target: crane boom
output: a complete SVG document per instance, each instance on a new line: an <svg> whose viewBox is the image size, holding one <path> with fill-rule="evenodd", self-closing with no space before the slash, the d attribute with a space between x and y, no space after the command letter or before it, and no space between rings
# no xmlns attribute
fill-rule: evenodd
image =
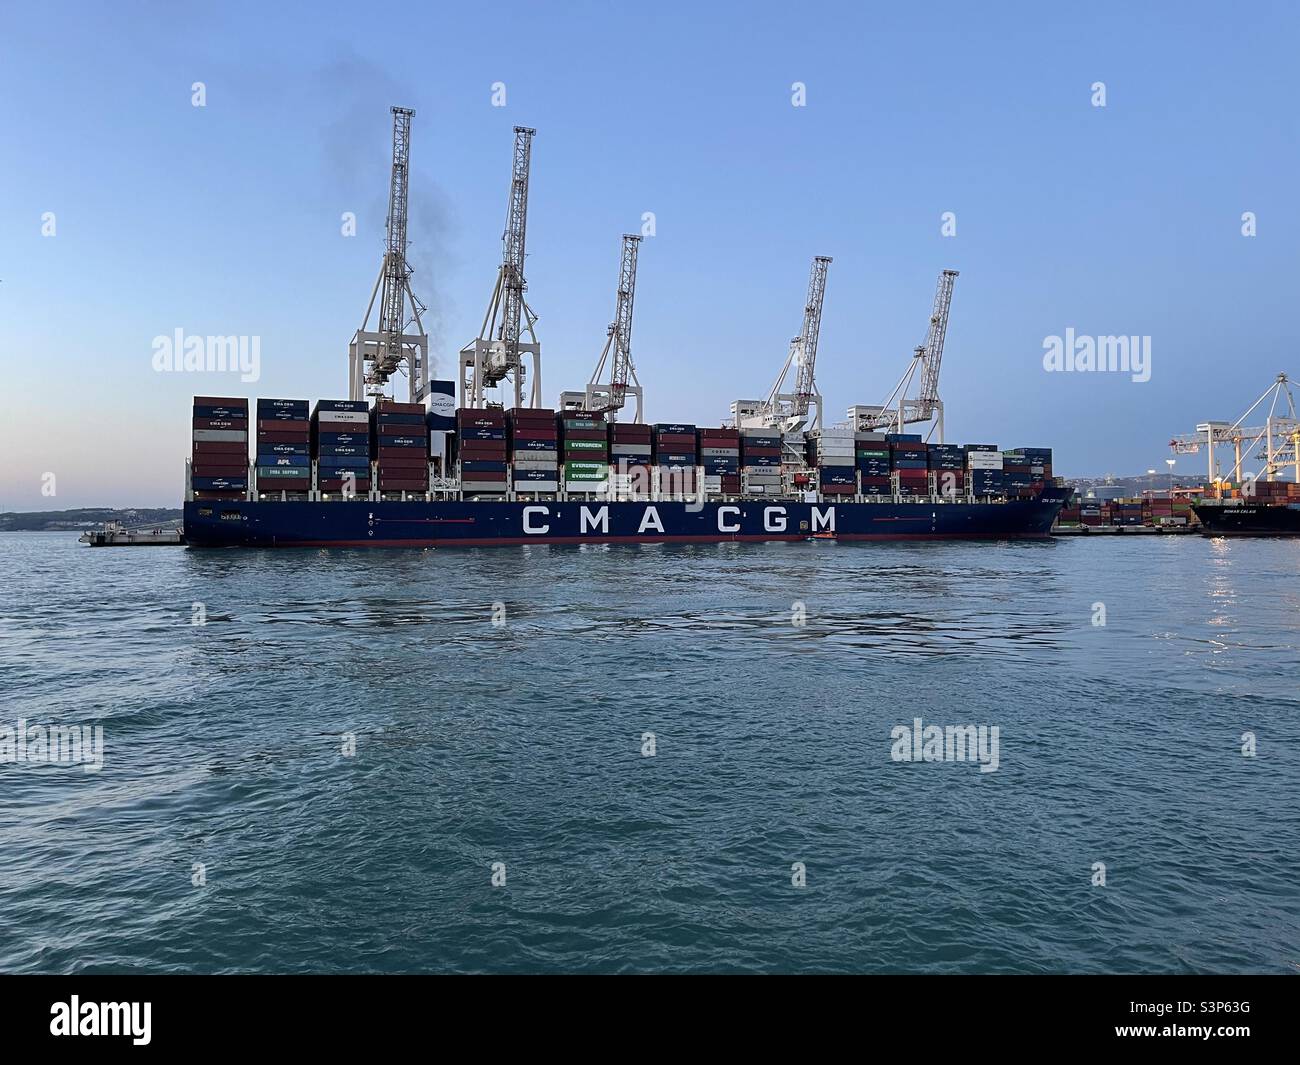
<svg viewBox="0 0 1300 1065"><path fill-rule="evenodd" d="M528 191L530 172L531 142L536 130L515 126L515 143L513 156L512 177L506 225L503 237L503 282L505 298L499 339L503 341L505 358L513 368L518 365L520 331L524 310L524 293L526 285L524 275Z"/></svg>
<svg viewBox="0 0 1300 1065"><path fill-rule="evenodd" d="M901 433L905 424L935 422L941 443L943 439L943 405L938 393L940 369L954 284L959 271L944 269L939 276L925 342L916 348L907 369L884 404L877 407L855 407L853 419L856 429L869 431L887 426ZM918 399L907 399L907 392L919 368L920 374Z"/></svg>
<svg viewBox="0 0 1300 1065"><path fill-rule="evenodd" d="M516 126L507 214L502 239L502 259L492 296L478 336L460 351L462 401L471 407L481 407L487 404L486 390L500 384L508 378L512 380L515 406L524 406L525 355L531 355L534 369L529 406L537 406L540 393L540 348L533 328L537 319L525 299L526 283L524 272L532 139L537 130ZM522 339L526 330L529 341Z"/></svg>
<svg viewBox="0 0 1300 1065"><path fill-rule="evenodd" d="M617 410L624 405L630 378L634 373L631 355L631 339L638 249L641 239L639 235L624 234L622 240L622 251L615 317L612 334L613 341L610 408Z"/></svg>
<svg viewBox="0 0 1300 1065"><path fill-rule="evenodd" d="M919 399L917 408L918 420L928 421L933 417L939 400L938 391L940 367L946 335L954 283L959 271L946 269L941 272L937 286L922 360Z"/></svg>
<svg viewBox="0 0 1300 1065"><path fill-rule="evenodd" d="M413 293L410 280L412 273L407 257L410 134L413 109L395 106L390 109L393 116L391 169L384 257L365 317L350 346L350 372L349 393L352 399L362 399L367 391L380 392L404 361L408 364L411 401L417 402L423 399L427 385L425 378L428 354L428 339L421 321L425 307ZM379 316L376 331L367 329L377 296L379 301ZM408 333L407 300L415 331Z"/></svg>
<svg viewBox="0 0 1300 1065"><path fill-rule="evenodd" d="M634 421L641 421L642 391L631 355L631 344L638 252L641 235L623 234L614 320L607 327L607 338L594 371L584 391L567 391L560 394L559 404L562 409L579 409L595 414L613 415L625 407L629 392L636 398ZM607 364L609 368L609 382L604 382Z"/></svg>
<svg viewBox="0 0 1300 1065"><path fill-rule="evenodd" d="M820 427L822 415L822 400L815 381L815 366L828 266L834 260L826 256L815 256L812 262L800 334L792 339L787 357L765 401L739 400L732 403L732 415L738 426L767 427L794 431L808 424L810 408L816 408L810 428ZM783 391L792 366L796 367L794 392Z"/></svg>
<svg viewBox="0 0 1300 1065"><path fill-rule="evenodd" d="M794 414L806 417L815 389L814 373L828 265L833 261L830 257L819 256L814 258L811 269L800 341L801 348L795 393Z"/></svg>

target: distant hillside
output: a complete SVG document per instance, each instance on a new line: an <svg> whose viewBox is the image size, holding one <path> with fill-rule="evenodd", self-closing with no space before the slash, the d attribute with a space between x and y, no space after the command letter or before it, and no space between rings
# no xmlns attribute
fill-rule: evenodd
<svg viewBox="0 0 1300 1065"><path fill-rule="evenodd" d="M181 520L183 513L180 509L154 508L87 508L60 511L0 513L0 531L77 531L98 526L108 521L118 521L127 526L142 525L159 525Z"/></svg>

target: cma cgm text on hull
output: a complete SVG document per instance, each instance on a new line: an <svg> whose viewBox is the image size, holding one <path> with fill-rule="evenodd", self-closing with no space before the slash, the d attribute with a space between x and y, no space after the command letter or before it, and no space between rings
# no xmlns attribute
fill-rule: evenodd
<svg viewBox="0 0 1300 1065"><path fill-rule="evenodd" d="M352 501L348 502L271 501L190 502L185 505L186 541L192 546L292 547L296 546L463 547L539 543L628 543L755 542L822 538L849 541L935 539L1026 539L1047 537L1064 498L1059 495L983 504L937 501L817 503L759 500L729 503L619 502Z"/></svg>

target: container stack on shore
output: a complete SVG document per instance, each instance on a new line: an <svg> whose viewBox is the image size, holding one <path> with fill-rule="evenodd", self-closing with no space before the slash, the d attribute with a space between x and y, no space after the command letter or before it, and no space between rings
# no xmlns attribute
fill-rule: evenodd
<svg viewBox="0 0 1300 1065"><path fill-rule="evenodd" d="M381 495L399 498L403 492L422 494L428 492L429 482L428 438L425 407L419 403L401 403L379 398L371 410L370 425L371 445L377 468L378 488Z"/></svg>
<svg viewBox="0 0 1300 1065"><path fill-rule="evenodd" d="M193 401L192 424L191 485L197 499L241 499L245 497L248 485L248 399L196 396Z"/></svg>
<svg viewBox="0 0 1300 1065"><path fill-rule="evenodd" d="M456 412L455 446L462 492L478 496L497 496L504 498L508 485L508 445L505 413L498 408L459 408Z"/></svg>
<svg viewBox="0 0 1300 1065"><path fill-rule="evenodd" d="M658 472L660 494L690 496L696 491L695 476L699 458L696 426L679 423L656 423L654 427L653 446L654 464Z"/></svg>
<svg viewBox="0 0 1300 1065"><path fill-rule="evenodd" d="M855 432L851 426L838 426L822 427L815 439L815 458L819 471L819 490L824 496L856 494L855 442Z"/></svg>
<svg viewBox="0 0 1300 1065"><path fill-rule="evenodd" d="M742 474L746 483L745 494L760 497L779 494L782 487L781 452L781 436L775 429L761 428L746 428L741 430L740 446Z"/></svg>
<svg viewBox="0 0 1300 1065"><path fill-rule="evenodd" d="M928 449L919 434L886 434L886 441L890 450L892 473L897 483L898 494L903 497L929 495L929 470Z"/></svg>
<svg viewBox="0 0 1300 1065"><path fill-rule="evenodd" d="M317 463L317 487L322 494L338 493L364 498L371 487L369 408L366 400L319 400L313 410L311 422L312 453Z"/></svg>
<svg viewBox="0 0 1300 1065"><path fill-rule="evenodd" d="M257 438L255 468L258 496L286 492L305 495L311 488L311 472L309 404L307 400L273 399L257 399Z"/></svg>
<svg viewBox="0 0 1300 1065"><path fill-rule="evenodd" d="M703 469L704 487L707 494L714 495L735 496L740 494L740 431L735 429L713 428L702 428L698 430L699 450L698 464Z"/></svg>
<svg viewBox="0 0 1300 1065"><path fill-rule="evenodd" d="M609 427L610 439L610 452L611 486L621 498L649 496L652 480L653 429L650 425L637 423L614 423Z"/></svg>
<svg viewBox="0 0 1300 1065"><path fill-rule="evenodd" d="M1003 455L996 445L988 444L969 444L964 446L965 460L970 482L971 494L977 498L1000 496L1003 492Z"/></svg>
<svg viewBox="0 0 1300 1065"><path fill-rule="evenodd" d="M564 466L564 483L566 493L599 494L606 492L609 484L609 426L602 416L575 411L565 413L560 419L561 450Z"/></svg>
<svg viewBox="0 0 1300 1065"><path fill-rule="evenodd" d="M559 488L558 460L559 452L556 412L550 409L534 408L513 408L507 414L506 423L508 431L509 460L513 475L513 488L516 493L556 493Z"/></svg>

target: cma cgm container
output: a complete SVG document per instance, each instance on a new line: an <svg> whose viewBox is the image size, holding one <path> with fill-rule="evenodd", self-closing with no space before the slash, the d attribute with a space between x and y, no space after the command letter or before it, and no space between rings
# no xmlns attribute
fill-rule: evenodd
<svg viewBox="0 0 1300 1065"><path fill-rule="evenodd" d="M780 494L782 486L781 456L782 450L782 438L776 430L767 428L746 428L741 430L740 449L742 480L746 497L760 497Z"/></svg>
<svg viewBox="0 0 1300 1065"><path fill-rule="evenodd" d="M698 445L698 465L703 470L704 486L707 493L729 496L739 495L741 490L740 455L740 431L736 429L714 428L701 428L697 430Z"/></svg>
<svg viewBox="0 0 1300 1065"><path fill-rule="evenodd" d="M257 418L256 455L254 466L258 496L283 493L306 494L311 487L309 404L307 400L279 399L257 399Z"/></svg>
<svg viewBox="0 0 1300 1065"><path fill-rule="evenodd" d="M247 399L204 396L195 396L192 410L191 485L197 499L245 499L248 486L249 409Z"/></svg>
<svg viewBox="0 0 1300 1065"><path fill-rule="evenodd" d="M540 408L516 408L507 412L508 463L513 476L513 488L516 493L553 494L559 490L559 436L555 410ZM474 472L463 470L463 475Z"/></svg>
<svg viewBox="0 0 1300 1065"><path fill-rule="evenodd" d="M368 403L363 400L320 400L312 412L311 425L311 452L317 467L317 486L322 494L339 493L356 498L364 498L371 488L371 442Z"/></svg>
<svg viewBox="0 0 1300 1065"><path fill-rule="evenodd" d="M622 497L633 496L637 497L648 496L652 486L653 452L653 428L648 423L615 423L610 424L610 451L609 460L611 487Z"/></svg>
<svg viewBox="0 0 1300 1065"><path fill-rule="evenodd" d="M400 498L403 493L425 494L428 490L429 462L426 411L420 403L399 403L379 398L371 411L371 444L379 491L382 495Z"/></svg>
<svg viewBox="0 0 1300 1065"><path fill-rule="evenodd" d="M456 411L456 428L454 438L456 463L460 471L461 491L480 497L503 497L508 488L508 460L506 421L504 411L494 408L461 408Z"/></svg>

